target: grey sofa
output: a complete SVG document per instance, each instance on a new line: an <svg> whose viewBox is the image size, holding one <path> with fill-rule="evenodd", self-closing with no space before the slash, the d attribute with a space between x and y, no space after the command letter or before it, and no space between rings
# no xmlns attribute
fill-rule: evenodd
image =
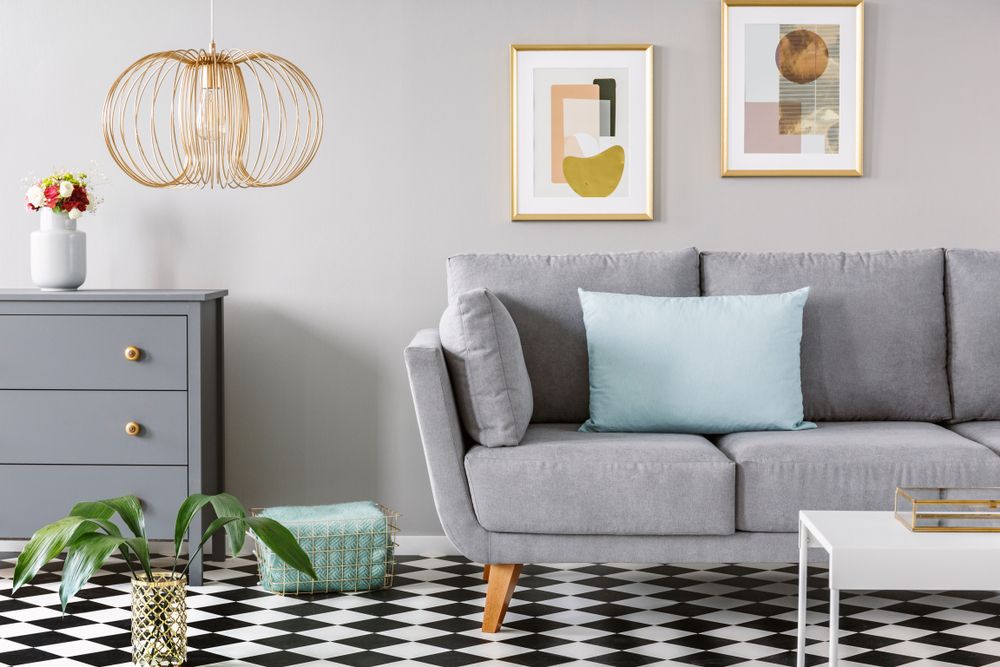
<svg viewBox="0 0 1000 667"><path fill-rule="evenodd" d="M532 423L519 446L485 448L463 434L436 329L419 331L404 353L437 510L446 534L465 557L491 566L483 630L498 631L523 562L778 562L797 559L797 511L803 509L891 510L895 486L1000 486L1000 253L966 250L820 254L703 253L687 251L564 256L460 255L448 259L449 295L484 286L500 297L518 327L535 401ZM679 434L579 433L576 428L588 417L588 369L585 334L576 288L660 296L685 296L784 292L808 285L812 288L805 312L801 355L805 417L819 423L814 431L737 433L708 437Z"/></svg>

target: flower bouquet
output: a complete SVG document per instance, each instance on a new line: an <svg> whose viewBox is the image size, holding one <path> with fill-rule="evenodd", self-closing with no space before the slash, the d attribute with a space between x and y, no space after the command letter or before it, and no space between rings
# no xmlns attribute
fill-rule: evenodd
<svg viewBox="0 0 1000 667"><path fill-rule="evenodd" d="M87 173L58 172L34 182L28 189L25 195L25 205L27 210L36 211L46 208L58 213L65 213L70 220L77 220L89 207L93 210L88 190Z"/></svg>
<svg viewBox="0 0 1000 667"><path fill-rule="evenodd" d="M31 279L42 290L74 290L82 284L86 277L86 234L76 229L76 222L84 212L94 211L97 201L89 189L87 174L80 172L58 171L46 177L31 183L25 194L25 206L28 211L41 213L40 228L31 234Z"/></svg>

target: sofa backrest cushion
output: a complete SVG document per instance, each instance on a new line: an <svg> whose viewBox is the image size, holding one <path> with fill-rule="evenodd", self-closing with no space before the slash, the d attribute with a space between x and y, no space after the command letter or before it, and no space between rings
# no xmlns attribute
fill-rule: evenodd
<svg viewBox="0 0 1000 667"><path fill-rule="evenodd" d="M954 420L1000 420L1000 252L977 250L948 250L946 254L946 289L948 298L949 336L949 365L953 404Z"/></svg>
<svg viewBox="0 0 1000 667"><path fill-rule="evenodd" d="M589 415L588 348L577 289L658 296L697 296L699 292L699 258L697 250L691 248L682 251L571 255L468 254L451 257L448 261L448 287L450 299L473 288L484 287L493 292L507 308L520 334L523 353L531 381L534 406L532 422L583 422Z"/></svg>
<svg viewBox="0 0 1000 667"><path fill-rule="evenodd" d="M808 286L812 289L804 313L801 367L806 420L947 420L951 415L947 368L946 320L944 294L944 254L942 250L825 254L803 253L745 253L711 252L702 254L702 288L705 295L775 293Z"/></svg>

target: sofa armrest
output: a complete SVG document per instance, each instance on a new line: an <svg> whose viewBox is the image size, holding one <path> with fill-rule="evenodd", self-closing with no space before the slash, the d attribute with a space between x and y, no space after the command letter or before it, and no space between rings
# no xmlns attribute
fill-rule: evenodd
<svg viewBox="0 0 1000 667"><path fill-rule="evenodd" d="M474 511L464 466L465 442L438 333L436 329L425 329L418 332L403 352L419 429L429 473L437 513L447 536L465 557L475 561L489 563L489 534L479 523Z"/></svg>

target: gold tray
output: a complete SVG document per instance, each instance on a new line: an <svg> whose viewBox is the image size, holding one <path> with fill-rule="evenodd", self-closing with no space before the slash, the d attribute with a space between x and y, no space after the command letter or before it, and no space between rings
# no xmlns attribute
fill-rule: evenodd
<svg viewBox="0 0 1000 667"><path fill-rule="evenodd" d="M893 511L897 519L912 532L1000 532L1000 487L962 488L932 487L914 487L902 488L896 487Z"/></svg>

